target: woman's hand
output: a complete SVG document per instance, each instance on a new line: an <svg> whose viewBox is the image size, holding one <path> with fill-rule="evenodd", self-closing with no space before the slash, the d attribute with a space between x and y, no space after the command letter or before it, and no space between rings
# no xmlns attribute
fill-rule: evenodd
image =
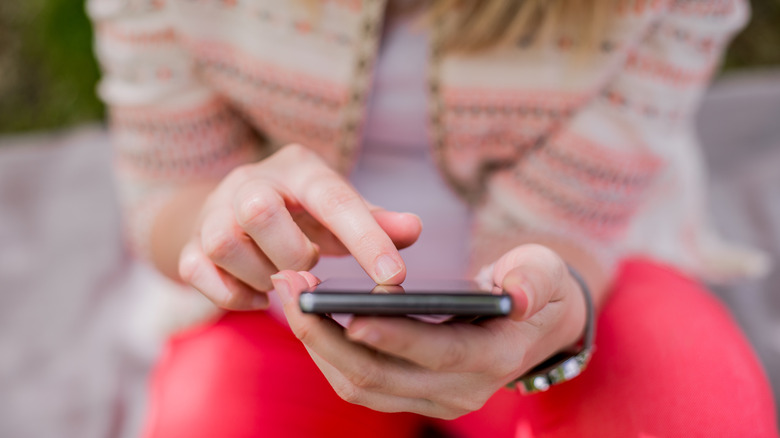
<svg viewBox="0 0 780 438"><path fill-rule="evenodd" d="M510 318L495 318L477 324L457 323L434 325L407 318L363 317L353 319L346 331L331 319L300 313L297 296L318 281L310 273L284 271L272 277L276 289L282 297L285 313L292 329L338 394L347 401L385 412L408 411L439 418L452 419L480 408L496 391L554 353L576 342L585 326L585 302L578 285L570 276L562 259L553 251L538 245L523 245L504 255L494 266L493 284L513 296L514 308Z"/></svg>
<svg viewBox="0 0 780 438"><path fill-rule="evenodd" d="M263 161L240 167L228 175L208 197L202 208L192 237L182 250L179 259L179 273L182 279L193 286L222 308L236 310L258 309L267 307L268 299L265 293L273 287L269 276L281 270L310 270L317 262L320 254L339 255L352 254L376 283L397 284L405 278L405 267L397 249L411 245L418 238L421 228L419 218L410 214L389 212L370 205L338 174L327 166L316 154L298 145L289 145Z"/></svg>

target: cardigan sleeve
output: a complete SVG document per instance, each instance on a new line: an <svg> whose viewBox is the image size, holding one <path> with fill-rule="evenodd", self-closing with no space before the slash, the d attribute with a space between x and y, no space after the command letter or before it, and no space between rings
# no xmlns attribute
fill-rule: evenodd
<svg viewBox="0 0 780 438"><path fill-rule="evenodd" d="M748 14L746 1L739 0L675 0L625 53L617 68L594 97L547 138L511 167L495 172L488 183L487 214L483 214L483 227L492 229L493 239L504 237L513 227L555 235L580 245L600 259L608 272L626 255L639 254L669 261L697 275L714 278L761 271L763 262L758 255L728 247L720 242L710 230L706 216L705 187L706 176L694 125L696 112L704 92L732 35L743 25Z"/></svg>
<svg viewBox="0 0 780 438"><path fill-rule="evenodd" d="M194 181L219 178L238 164L252 160L256 154L255 140L251 128L216 94L199 78L196 63L178 43L176 30L165 2L154 0L88 0L87 9L95 29L95 52L104 74L97 90L108 109L111 139L119 194L125 217L125 224L130 246L142 255L147 255L151 224L160 208L177 188Z"/></svg>

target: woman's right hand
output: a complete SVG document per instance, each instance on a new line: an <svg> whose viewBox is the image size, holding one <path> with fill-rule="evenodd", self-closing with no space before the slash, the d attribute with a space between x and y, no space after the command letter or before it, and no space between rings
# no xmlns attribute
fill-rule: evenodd
<svg viewBox="0 0 780 438"><path fill-rule="evenodd" d="M375 282L382 284L397 284L403 281L407 270L397 250L413 244L421 230L421 221L414 214L390 212L371 205L361 197L343 177L330 168L314 153L300 145L288 145L263 161L238 167L226 177L208 197L202 208L192 237L182 250L179 259L179 273L182 279L200 291L221 308L232 310L264 309L268 304L267 292L273 288L270 276L281 270L309 271L317 262L320 255L352 255Z"/></svg>

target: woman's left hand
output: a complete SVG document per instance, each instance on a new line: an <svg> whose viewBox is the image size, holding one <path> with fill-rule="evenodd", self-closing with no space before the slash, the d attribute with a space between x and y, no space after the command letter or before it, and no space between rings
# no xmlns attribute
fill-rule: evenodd
<svg viewBox="0 0 780 438"><path fill-rule="evenodd" d="M563 260L554 252L543 246L530 244L517 247L499 259L492 270L494 286L513 296L514 307L510 317L490 319L479 323L459 323L431 324L408 318L356 317L346 330L330 319L302 313L298 306L298 294L318 282L309 272L282 271L271 278L284 303L284 311L292 329L337 393L346 401L384 412L413 412L432 417L452 419L481 408L496 391L554 353L576 342L583 332L586 313L584 299L578 285L570 275Z"/></svg>

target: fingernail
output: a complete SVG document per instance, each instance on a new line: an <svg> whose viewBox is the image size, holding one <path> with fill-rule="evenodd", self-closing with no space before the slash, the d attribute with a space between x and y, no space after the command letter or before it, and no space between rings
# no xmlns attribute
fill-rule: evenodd
<svg viewBox="0 0 780 438"><path fill-rule="evenodd" d="M380 283L384 283L399 274L402 270L402 265L389 255L382 255L377 260L375 267L375 274Z"/></svg>
<svg viewBox="0 0 780 438"><path fill-rule="evenodd" d="M528 297L531 291L528 285L521 279L514 276L509 276L504 279L503 286L504 291L512 295L514 312L512 312L517 314L519 318L523 319L528 311L529 303L529 299Z"/></svg>
<svg viewBox="0 0 780 438"><path fill-rule="evenodd" d="M283 275L277 273L270 277L274 286L274 288L278 293L283 304L289 303L292 299L291 295L290 284L287 280Z"/></svg>
<svg viewBox="0 0 780 438"><path fill-rule="evenodd" d="M520 319L525 319L527 313L529 308L529 304L528 295L525 290L520 289L518 292L512 295L513 301L513 306L519 314Z"/></svg>

